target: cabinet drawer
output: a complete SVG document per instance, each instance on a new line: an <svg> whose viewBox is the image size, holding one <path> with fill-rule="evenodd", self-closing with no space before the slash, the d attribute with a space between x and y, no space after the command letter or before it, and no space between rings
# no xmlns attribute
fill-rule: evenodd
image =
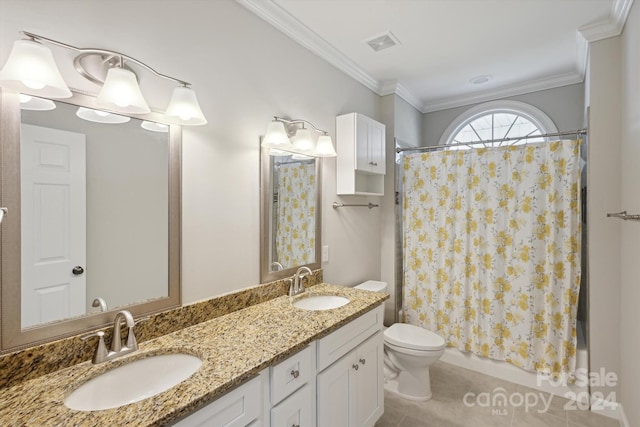
<svg viewBox="0 0 640 427"><path fill-rule="evenodd" d="M245 427L260 417L262 409L261 403L262 401L262 379L267 371L263 371L264 374L253 379L224 395L211 403L176 423L175 426L184 427L216 426L223 427Z"/></svg>
<svg viewBox="0 0 640 427"><path fill-rule="evenodd" d="M271 410L271 427L289 427L293 426L306 427L312 427L312 397L310 384L305 386L279 404Z"/></svg>
<svg viewBox="0 0 640 427"><path fill-rule="evenodd" d="M271 368L271 401L272 405L276 405L283 399L294 392L302 386L310 381L312 374L312 348L308 347Z"/></svg>
<svg viewBox="0 0 640 427"><path fill-rule="evenodd" d="M383 328L384 306L381 305L356 319L325 337L317 341L317 355L318 371L322 370L340 358L376 332Z"/></svg>

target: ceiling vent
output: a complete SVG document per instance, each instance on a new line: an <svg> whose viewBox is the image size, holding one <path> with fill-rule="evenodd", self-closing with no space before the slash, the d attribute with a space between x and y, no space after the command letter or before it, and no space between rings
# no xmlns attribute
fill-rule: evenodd
<svg viewBox="0 0 640 427"><path fill-rule="evenodd" d="M377 52L388 49L400 44L399 40L397 38L391 31L387 31L387 32L381 35L365 40L365 43L369 45L375 52Z"/></svg>

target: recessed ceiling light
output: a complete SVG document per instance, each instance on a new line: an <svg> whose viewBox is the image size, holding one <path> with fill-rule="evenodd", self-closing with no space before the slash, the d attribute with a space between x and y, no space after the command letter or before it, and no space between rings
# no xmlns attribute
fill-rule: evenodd
<svg viewBox="0 0 640 427"><path fill-rule="evenodd" d="M483 84L488 82L494 78L490 75L480 75L470 79L470 83L475 84Z"/></svg>
<svg viewBox="0 0 640 427"><path fill-rule="evenodd" d="M395 46L401 43L397 38L390 30L385 33L363 41L370 46L375 52L378 52Z"/></svg>

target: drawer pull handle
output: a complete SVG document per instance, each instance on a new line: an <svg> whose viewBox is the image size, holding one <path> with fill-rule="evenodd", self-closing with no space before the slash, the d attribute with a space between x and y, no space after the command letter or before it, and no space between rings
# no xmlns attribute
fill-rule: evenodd
<svg viewBox="0 0 640 427"><path fill-rule="evenodd" d="M362 365L365 365L366 361L366 359L362 358L360 358L359 361Z"/></svg>
<svg viewBox="0 0 640 427"><path fill-rule="evenodd" d="M298 378L300 374L299 370L292 370L290 374L294 377L292 378Z"/></svg>
<svg viewBox="0 0 640 427"><path fill-rule="evenodd" d="M300 424L293 424L292 427L300 427Z"/></svg>
<svg viewBox="0 0 640 427"><path fill-rule="evenodd" d="M352 365L353 369L357 371L359 369L359 365L358 364L354 364Z"/></svg>
<svg viewBox="0 0 640 427"><path fill-rule="evenodd" d="M371 161L368 163L373 166L377 166L378 165L377 162Z"/></svg>

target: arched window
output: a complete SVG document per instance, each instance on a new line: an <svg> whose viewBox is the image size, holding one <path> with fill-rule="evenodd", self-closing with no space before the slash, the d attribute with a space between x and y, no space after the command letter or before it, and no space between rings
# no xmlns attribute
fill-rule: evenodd
<svg viewBox="0 0 640 427"><path fill-rule="evenodd" d="M546 141L547 137L531 138L533 136L557 132L557 128L551 119L543 112L537 108L525 103L517 101L492 101L471 108L456 118L444 132L440 141L440 145L449 145L481 141L487 141L498 140L483 146L514 145L524 143L526 139L516 140L510 139L528 136L527 142L539 142ZM451 149L469 149L468 145L451 146ZM502 141L509 137L510 141ZM475 147L482 147L480 144Z"/></svg>

